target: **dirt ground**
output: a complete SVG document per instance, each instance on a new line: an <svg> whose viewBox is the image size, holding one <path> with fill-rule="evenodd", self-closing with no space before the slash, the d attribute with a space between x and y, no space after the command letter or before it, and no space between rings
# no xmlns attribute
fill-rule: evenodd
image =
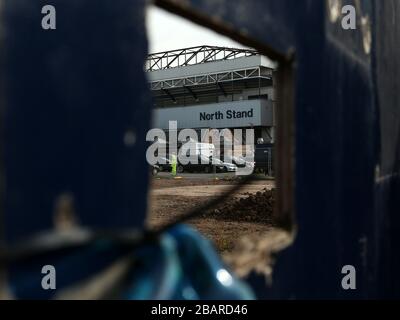
<svg viewBox="0 0 400 320"><path fill-rule="evenodd" d="M237 193L231 195L227 201L220 203L202 216L188 222L204 235L213 241L218 251L223 254L231 251L238 239L244 236L263 234L272 229L272 210L274 198L274 192L269 190L274 189L274 181L262 179L245 186ZM163 225L168 222L172 221L177 217L190 211L221 195L239 182L235 179L198 179L186 178L178 179L153 177L150 195L150 206L147 223L151 227Z"/></svg>

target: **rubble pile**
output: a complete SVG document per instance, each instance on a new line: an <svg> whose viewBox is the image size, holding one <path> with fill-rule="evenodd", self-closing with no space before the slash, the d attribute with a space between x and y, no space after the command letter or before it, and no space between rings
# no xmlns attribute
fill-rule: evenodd
<svg viewBox="0 0 400 320"><path fill-rule="evenodd" d="M275 189L264 189L254 194L247 193L245 197L236 198L221 205L216 209L211 210L208 214L210 217L227 221L235 221L252 222L272 224L273 211L275 200Z"/></svg>

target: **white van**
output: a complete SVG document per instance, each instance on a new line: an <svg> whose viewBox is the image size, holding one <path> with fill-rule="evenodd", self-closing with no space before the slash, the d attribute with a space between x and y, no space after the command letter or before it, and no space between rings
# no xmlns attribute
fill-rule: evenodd
<svg viewBox="0 0 400 320"><path fill-rule="evenodd" d="M179 151L179 154L184 154L187 156L199 156L207 158L213 157L215 153L215 147L213 144L207 143L202 143L192 140L187 142L182 145ZM191 152L194 154L189 154L189 152Z"/></svg>

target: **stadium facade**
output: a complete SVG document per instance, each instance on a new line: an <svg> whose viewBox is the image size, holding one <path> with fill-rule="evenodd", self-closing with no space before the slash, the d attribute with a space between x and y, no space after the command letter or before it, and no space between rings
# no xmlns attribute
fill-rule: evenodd
<svg viewBox="0 0 400 320"><path fill-rule="evenodd" d="M269 143L274 143L274 83L273 78L274 72L269 61L254 50L207 46L194 47L151 54L147 58L145 69L154 99L153 127L168 130L170 121L177 121L178 130L188 128L197 129L200 133L200 129L239 129L254 128L255 143L262 141Z"/></svg>

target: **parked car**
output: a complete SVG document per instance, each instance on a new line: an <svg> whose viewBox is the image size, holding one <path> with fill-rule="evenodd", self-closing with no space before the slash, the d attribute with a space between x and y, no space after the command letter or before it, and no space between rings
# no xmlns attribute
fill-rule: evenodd
<svg viewBox="0 0 400 320"><path fill-rule="evenodd" d="M235 165L236 167L241 168L247 167L250 168L254 168L255 163L253 162L255 161L248 161L243 157L238 156L224 155L224 162L231 163Z"/></svg>
<svg viewBox="0 0 400 320"><path fill-rule="evenodd" d="M177 166L177 171L178 173L187 172L202 172L209 173L213 172L213 170L212 157L207 157L203 155L198 155L197 159L197 163L193 163L183 164L179 162ZM223 171L225 166L221 163L219 163L215 165L217 171Z"/></svg>
<svg viewBox="0 0 400 320"><path fill-rule="evenodd" d="M149 168L152 175L152 176L156 176L158 173L159 172L161 171L159 166L157 165L150 165Z"/></svg>
<svg viewBox="0 0 400 320"><path fill-rule="evenodd" d="M221 161L220 159L214 159L213 161L216 165L217 170L215 171L220 172L234 172L237 170L237 166L235 164Z"/></svg>

